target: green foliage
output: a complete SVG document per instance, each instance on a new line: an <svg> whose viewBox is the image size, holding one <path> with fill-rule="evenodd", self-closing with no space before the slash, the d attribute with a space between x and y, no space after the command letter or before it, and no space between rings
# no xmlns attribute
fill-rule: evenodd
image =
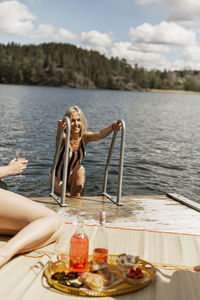
<svg viewBox="0 0 200 300"><path fill-rule="evenodd" d="M176 71L165 71L152 70L148 71L141 67L138 67L137 62L133 68L125 59L113 58L108 59L103 55L96 51L91 50L89 51L73 45L60 43L46 43L38 45L20 45L12 43L5 45L0 43L0 83L22 84L48 86L58 86L78 88L118 89L123 90L137 90L160 89L182 89L194 91L200 91L200 72L188 70Z"/></svg>
<svg viewBox="0 0 200 300"><path fill-rule="evenodd" d="M200 78L194 76L191 76L187 77L184 83L184 89L187 91L194 91L199 92L200 90Z"/></svg>

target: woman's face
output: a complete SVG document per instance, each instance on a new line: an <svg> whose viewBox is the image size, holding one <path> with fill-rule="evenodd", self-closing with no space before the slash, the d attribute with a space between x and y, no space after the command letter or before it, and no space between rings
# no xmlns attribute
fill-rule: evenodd
<svg viewBox="0 0 200 300"><path fill-rule="evenodd" d="M82 128L82 124L81 122L80 115L79 113L75 111L75 112L72 113L71 118L71 131L72 133L76 133L76 134L81 132Z"/></svg>

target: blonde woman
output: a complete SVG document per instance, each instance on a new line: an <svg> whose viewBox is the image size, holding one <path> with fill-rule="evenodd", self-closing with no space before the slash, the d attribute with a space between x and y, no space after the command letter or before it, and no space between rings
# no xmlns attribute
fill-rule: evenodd
<svg viewBox="0 0 200 300"><path fill-rule="evenodd" d="M33 201L15 193L0 188L0 235L8 235L13 237L7 242L0 245L0 267L10 260L15 255L36 249L44 246L55 241L62 234L64 227L62 219L53 211ZM8 164L10 165L0 167L0 178L10 175L20 174L26 167L28 161L26 159L18 161L14 159Z"/></svg>
<svg viewBox="0 0 200 300"><path fill-rule="evenodd" d="M67 109L64 115L70 119L71 124L71 128L69 150L68 172L67 177L67 186L71 196L82 196L85 180L85 169L81 163L84 158L86 154L86 147L89 142L93 142L98 141L105 138L111 134L115 130L121 130L121 124L114 122L107 127L97 132L87 132L87 121L83 112L78 106L76 106L67 108ZM64 160L65 144L66 134L65 135L66 123L60 120L59 119L58 124L56 140L58 137L59 131L64 129L59 157L58 162L56 168L56 174L54 190L56 194L61 195L62 189L63 170ZM50 183L51 181L51 174L50 176Z"/></svg>

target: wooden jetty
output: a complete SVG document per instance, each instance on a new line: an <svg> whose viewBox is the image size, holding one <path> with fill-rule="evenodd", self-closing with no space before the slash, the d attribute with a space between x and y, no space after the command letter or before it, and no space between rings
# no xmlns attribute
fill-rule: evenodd
<svg viewBox="0 0 200 300"><path fill-rule="evenodd" d="M98 219L100 210L106 210L106 220L107 226L114 226L126 228L145 229L160 231L166 231L182 233L200 234L200 205L177 194L166 194L168 195L150 196L128 196L122 197L123 206L117 206L105 197L101 196L68 197L66 199L67 207L61 207L50 197L33 197L32 200L42 203L56 211L63 216L66 222L73 222L78 211L82 210L86 212L85 219L85 224L98 224Z"/></svg>
<svg viewBox="0 0 200 300"><path fill-rule="evenodd" d="M98 221L99 211L103 209L106 211L106 227L109 243L109 254L115 254L126 253L138 255L143 259L153 264L157 269L155 280L148 286L136 292L129 294L117 296L109 296L102 298L108 300L114 299L125 300L170 300L199 300L200 291L200 205L176 194L167 194L169 195L149 196L130 196L122 197L123 206L116 206L104 196L66 198L67 207L59 207L57 203L50 197L32 197L33 200L42 203L56 211L63 217L66 223L66 231L64 237L66 240L66 253L68 249L70 237L73 233L75 228L73 224L75 220L75 216L80 210L86 212L85 219L85 229L90 241L90 255L92 250L92 245L96 233ZM86 297L76 296L58 291L49 286L43 275L44 270L48 263L55 260L55 243L48 246L14 258L8 263L0 269L0 299L17 300L55 300L91 299L91 297ZM0 236L0 244L5 242L6 237Z"/></svg>

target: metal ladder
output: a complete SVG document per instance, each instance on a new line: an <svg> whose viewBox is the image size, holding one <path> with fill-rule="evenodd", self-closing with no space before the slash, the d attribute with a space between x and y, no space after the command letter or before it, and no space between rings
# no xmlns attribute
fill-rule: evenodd
<svg viewBox="0 0 200 300"><path fill-rule="evenodd" d="M54 193L55 181L55 177L56 167L59 157L59 153L62 141L63 130L61 130L59 135L55 153L53 165L52 169L51 188L50 196L53 197L56 202L62 207L67 206L65 199L67 179L68 163L69 146L70 138L70 130L71 126L69 117L64 117L62 122L66 122L67 125L66 130L66 135L65 148L64 159L63 180L61 198L60 198ZM104 173L104 178L102 195L105 196L117 205L122 205L124 204L120 202L121 198L122 183L123 167L124 150L125 136L125 124L124 120L119 120L116 122L121 122L122 126L121 135L120 161L119 167L118 184L117 198L116 200L106 192L108 175L108 170L111 158L112 153L115 143L118 132L119 131L113 131L113 136L110 147Z"/></svg>
<svg viewBox="0 0 200 300"><path fill-rule="evenodd" d="M67 206L65 202L66 188L67 181L68 161L69 147L70 137L70 133L71 125L70 120L68 117L64 117L63 120L67 125L66 130L66 136L65 147L64 160L63 179L62 189L61 198L60 198L54 193L55 179L56 166L59 158L59 153L62 141L62 138L64 130L61 130L58 137L58 141L57 143L55 155L52 169L51 188L50 196L52 196L57 203L62 207Z"/></svg>
<svg viewBox="0 0 200 300"><path fill-rule="evenodd" d="M112 153L118 132L119 131L114 131L113 133L113 137L111 143L105 168L104 175L103 190L102 195L105 196L114 203L119 206L121 206L124 204L120 202L121 198L122 185L123 167L124 154L125 134L125 124L124 120L119 120L116 122L121 122L122 126L121 133L121 140L120 155L119 170L118 179L118 183L117 198L116 200L106 192L108 176L108 170L111 158Z"/></svg>

